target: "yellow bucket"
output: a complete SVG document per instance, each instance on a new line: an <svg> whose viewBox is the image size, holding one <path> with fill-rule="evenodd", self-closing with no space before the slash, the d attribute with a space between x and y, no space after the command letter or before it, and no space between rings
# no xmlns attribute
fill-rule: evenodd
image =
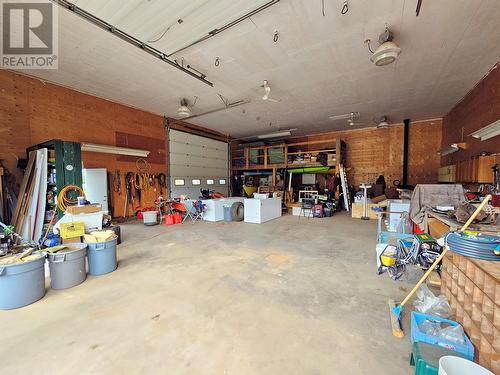
<svg viewBox="0 0 500 375"><path fill-rule="evenodd" d="M380 257L380 261L383 266L390 267L395 265L397 260L396 251L388 247L381 253Z"/></svg>

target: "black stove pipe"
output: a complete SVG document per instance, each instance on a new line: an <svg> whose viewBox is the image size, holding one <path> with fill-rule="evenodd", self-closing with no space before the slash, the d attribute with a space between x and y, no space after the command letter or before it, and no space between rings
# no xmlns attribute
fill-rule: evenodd
<svg viewBox="0 0 500 375"><path fill-rule="evenodd" d="M403 169L402 184L405 189L408 185L408 167L409 145L409 131L410 119L404 119L403 148Z"/></svg>

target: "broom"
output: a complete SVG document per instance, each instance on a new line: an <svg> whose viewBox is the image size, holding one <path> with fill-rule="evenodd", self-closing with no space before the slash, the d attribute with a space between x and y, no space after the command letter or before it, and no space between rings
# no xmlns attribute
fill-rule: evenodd
<svg viewBox="0 0 500 375"><path fill-rule="evenodd" d="M403 300L398 306L392 298L388 302L390 311L391 325L392 332L394 336L400 338L404 337L404 333L401 327L400 320L403 309L405 305L408 301L413 295L420 286L440 262L448 251L448 247L445 246L445 248L417 283L415 286ZM462 232L466 230L476 217L479 213L492 197L491 195L487 195L471 216L463 226L460 230Z"/></svg>

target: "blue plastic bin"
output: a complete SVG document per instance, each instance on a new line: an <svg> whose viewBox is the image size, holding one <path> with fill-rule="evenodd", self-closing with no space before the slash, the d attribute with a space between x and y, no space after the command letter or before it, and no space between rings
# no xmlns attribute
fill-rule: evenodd
<svg viewBox="0 0 500 375"><path fill-rule="evenodd" d="M440 346L464 355L468 359L472 361L474 360L474 348L468 337L464 334L465 345L453 342L434 336L426 334L420 330L419 325L427 319L434 321L438 324L442 322L448 323L452 326L459 326L457 322L439 317L425 314L414 311L412 311L411 318L411 342L422 342Z"/></svg>
<svg viewBox="0 0 500 375"><path fill-rule="evenodd" d="M88 253L89 273L92 275L101 275L109 273L114 271L117 267L117 253L116 255L117 238L109 241L104 242L92 243L88 243Z"/></svg>

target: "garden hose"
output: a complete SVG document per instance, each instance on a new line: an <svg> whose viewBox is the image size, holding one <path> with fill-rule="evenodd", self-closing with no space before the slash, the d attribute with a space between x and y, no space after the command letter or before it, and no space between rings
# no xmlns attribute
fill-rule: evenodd
<svg viewBox="0 0 500 375"><path fill-rule="evenodd" d="M85 194L83 190L79 186L73 185L68 185L63 187L59 193L57 199L57 205L58 209L64 212L66 211L67 207L72 205L76 205L78 202L77 198L73 198L67 194L70 192L77 192L77 197L81 196L85 198Z"/></svg>
<svg viewBox="0 0 500 375"><path fill-rule="evenodd" d="M452 252L465 256L488 261L500 261L500 237L479 234L472 232L450 232L445 237L445 242Z"/></svg>

